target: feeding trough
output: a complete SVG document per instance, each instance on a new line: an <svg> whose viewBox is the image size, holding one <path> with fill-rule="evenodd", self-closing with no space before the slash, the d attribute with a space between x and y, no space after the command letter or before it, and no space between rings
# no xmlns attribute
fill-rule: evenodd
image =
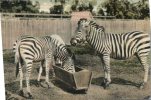
<svg viewBox="0 0 151 100"><path fill-rule="evenodd" d="M67 85L75 90L83 90L87 91L91 83L92 74L93 73L85 69L79 67L75 67L75 71L76 71L75 73L71 73L65 70L60 67L55 66L54 69L57 80L58 79Z"/></svg>

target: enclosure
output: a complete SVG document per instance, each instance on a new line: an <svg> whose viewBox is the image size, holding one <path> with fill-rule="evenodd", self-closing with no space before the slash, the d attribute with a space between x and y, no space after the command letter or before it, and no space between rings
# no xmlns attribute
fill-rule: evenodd
<svg viewBox="0 0 151 100"><path fill-rule="evenodd" d="M99 58L92 50L88 50L91 48L79 47L80 48L71 47L74 52L75 50L76 56L76 60L75 65L88 70L92 71L92 77L91 84L88 90L87 94L80 91L76 92L69 89L69 87L58 80L54 79L50 76L52 81L56 87L53 89L49 89L42 87L36 87L36 80L38 75L39 63L35 63L32 70L31 79L31 90L35 99L42 100L40 99L49 100L70 100L74 98L74 100L126 100L124 99L130 100L134 99L135 100L140 100L147 99L151 92L149 84L147 88L142 90L138 89L138 87L143 78L144 72L142 67L138 60L134 57L131 58L125 61L122 61L111 59L111 75L112 81L110 89L105 90L101 84L103 80L104 75L102 65ZM7 93L6 96L8 98L15 98L19 100L24 100L24 98L18 95L19 85L19 78L15 78L15 72L14 55L12 51L12 47L14 42L18 36L23 35L43 36L46 35L57 34L61 36L65 42L69 45L69 42L74 33L77 26L77 21L70 18L48 18L42 17L44 18L38 17L34 18L24 17L2 16L2 36L3 48L4 64L5 84L5 88ZM93 19L100 25L105 27L105 31L108 33L123 33L133 31L142 31L149 34L149 19L144 20L120 19ZM24 82L23 81L25 87L25 80ZM151 62L150 60L149 58L149 62ZM44 81L44 75L43 78ZM149 82L150 84L150 79Z"/></svg>
<svg viewBox="0 0 151 100"><path fill-rule="evenodd" d="M3 13L2 16L2 33L3 45L3 49L12 49L12 46L17 37L21 35L26 35L41 36L53 34L59 34L68 45L72 35L73 37L77 26L77 19L67 18L54 18L37 17L31 18L27 17L24 15L26 17L14 17L10 14L7 14L10 16L3 16ZM92 19L94 20L100 25L105 27L105 31L108 33L121 33L133 31L142 31L148 33L149 31L149 19L143 20L122 19ZM47 17L49 15L45 16ZM75 16L76 18L76 15Z"/></svg>

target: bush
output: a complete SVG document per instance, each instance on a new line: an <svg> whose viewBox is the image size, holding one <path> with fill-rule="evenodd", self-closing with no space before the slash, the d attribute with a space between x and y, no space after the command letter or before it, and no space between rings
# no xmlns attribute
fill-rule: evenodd
<svg viewBox="0 0 151 100"><path fill-rule="evenodd" d="M67 47L74 53L77 54L91 54L91 55L95 53L94 51L95 50L91 48L90 45L87 44L84 46L79 45L75 46L71 46L71 45Z"/></svg>

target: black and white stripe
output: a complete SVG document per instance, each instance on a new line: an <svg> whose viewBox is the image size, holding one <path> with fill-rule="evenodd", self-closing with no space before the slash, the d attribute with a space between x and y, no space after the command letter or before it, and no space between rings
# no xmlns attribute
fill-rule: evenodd
<svg viewBox="0 0 151 100"><path fill-rule="evenodd" d="M149 67L147 63L147 56L149 55L150 49L150 39L148 34L146 33L140 32L138 31L130 32L122 34L109 34L105 33L105 30L103 26L101 26L97 25L94 21L92 21L85 19L81 19L78 21L78 25L77 32L76 36L71 39L70 43L75 46L77 44L84 40L88 42L99 54L104 66L105 78L105 85L109 85L110 81L111 83L110 72L110 57L113 58L118 59L120 60L129 58L134 55L136 55L140 61L144 68L145 72L144 76L144 80L142 86L143 86L146 82L147 84Z"/></svg>
<svg viewBox="0 0 151 100"><path fill-rule="evenodd" d="M28 96L29 98L33 98L32 97L30 90L30 86L29 81L30 75L32 68L33 63L36 62L41 62L41 65L38 77L38 82L40 79L40 78L42 71L42 67L45 61L46 75L46 84L47 82L48 86L52 87L54 85L50 82L49 81L49 69L52 68L52 65L54 57L55 56L61 61L63 62L62 67L66 70L70 72L75 72L74 65L74 63L70 61L72 61L71 55L72 55L63 43L58 40L51 37L52 36L36 37L29 36L25 36L20 38L14 43L13 51L14 49L15 54L16 70L18 73L19 70L20 78L20 89L22 94L23 92L22 84L23 76L22 70L23 64L24 64L26 68L26 81ZM17 76L17 72L16 74ZM56 36L57 38L57 35ZM60 38L61 40L61 37ZM54 41L56 42L53 42Z"/></svg>

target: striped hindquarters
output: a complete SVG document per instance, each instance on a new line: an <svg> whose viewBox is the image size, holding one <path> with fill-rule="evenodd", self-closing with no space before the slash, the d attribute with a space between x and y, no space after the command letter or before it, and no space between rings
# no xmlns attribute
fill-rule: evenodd
<svg viewBox="0 0 151 100"><path fill-rule="evenodd" d="M108 42L109 41L111 45L111 57L118 59L124 59L128 58L137 53L140 56L147 56L150 50L150 40L149 35L141 32L135 31L136 32L131 32L124 34L109 34Z"/></svg>
<svg viewBox="0 0 151 100"><path fill-rule="evenodd" d="M20 48L19 46L21 54L23 55L25 56L23 56L25 60L28 60L39 61L43 59L44 59L46 50L43 49L46 49L47 43L44 39L41 38L27 37L23 39L22 39L20 44Z"/></svg>

